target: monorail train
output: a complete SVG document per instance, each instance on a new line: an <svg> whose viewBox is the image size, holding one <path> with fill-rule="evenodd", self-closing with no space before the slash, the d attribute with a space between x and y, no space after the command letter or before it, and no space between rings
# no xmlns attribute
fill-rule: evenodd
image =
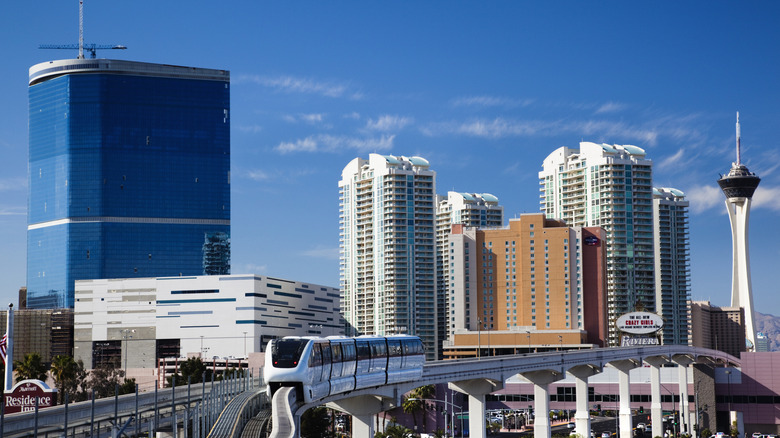
<svg viewBox="0 0 780 438"><path fill-rule="evenodd" d="M423 344L419 337L403 335L385 336L363 336L352 338L336 336L327 338L313 337L286 337L269 341L266 351L264 374L270 398L280 387L291 386L296 388L299 399L309 403L332 394L343 393L359 389L420 379L425 358Z"/></svg>

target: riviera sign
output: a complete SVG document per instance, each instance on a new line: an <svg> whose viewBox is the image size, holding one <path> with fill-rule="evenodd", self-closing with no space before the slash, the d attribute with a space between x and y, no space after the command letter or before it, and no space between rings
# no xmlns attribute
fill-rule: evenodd
<svg viewBox="0 0 780 438"><path fill-rule="evenodd" d="M57 390L51 388L43 382L39 380L25 380L18 383L8 392L4 394L5 412L6 414L35 411L36 399L37 399L39 409L47 408L56 405L56 400Z"/></svg>

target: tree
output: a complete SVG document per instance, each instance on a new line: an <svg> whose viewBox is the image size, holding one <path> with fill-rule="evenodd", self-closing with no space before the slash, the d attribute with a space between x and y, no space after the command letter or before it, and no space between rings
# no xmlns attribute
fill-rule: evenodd
<svg viewBox="0 0 780 438"><path fill-rule="evenodd" d="M327 438L331 436L329 430L330 420L328 412L328 409L323 406L319 406L308 410L301 416L301 436L309 438Z"/></svg>
<svg viewBox="0 0 780 438"><path fill-rule="evenodd" d="M168 382L168 386L171 386L172 379L175 378L177 386L187 384L189 378L192 384L203 382L203 374L205 371L206 381L210 381L212 372L207 365L203 363L200 357L191 357L179 365L179 370L181 374L177 373L167 379Z"/></svg>
<svg viewBox="0 0 780 438"><path fill-rule="evenodd" d="M435 385L426 385L417 388L412 391L412 396L419 399L424 400L421 402L423 414L423 432L427 432L427 404L423 401L426 399L431 399L435 398Z"/></svg>
<svg viewBox="0 0 780 438"><path fill-rule="evenodd" d="M412 415L414 425L416 430L418 424L417 417L417 413L423 409L423 402L415 397L403 397L402 406L403 411L408 414ZM413 393L409 394L413 396Z"/></svg>
<svg viewBox="0 0 780 438"><path fill-rule="evenodd" d="M111 364L105 364L100 366L89 373L89 377L86 383L87 388L94 391L96 398L113 397L116 392L119 395L135 392L135 379L128 379L124 378L125 372ZM118 385L119 391L116 390Z"/></svg>
<svg viewBox="0 0 780 438"><path fill-rule="evenodd" d="M730 436L735 438L740 436L739 435L738 425L737 421L733 421L731 425L730 434Z"/></svg>
<svg viewBox="0 0 780 438"><path fill-rule="evenodd" d="M70 401L76 401L79 397L80 387L84 393L83 383L85 383L87 374L83 367L83 363L80 359L77 363L71 356L59 355L54 357L51 368L51 372L55 385L58 390L60 403L64 403L66 393Z"/></svg>
<svg viewBox="0 0 780 438"><path fill-rule="evenodd" d="M37 353L27 353L22 361L15 361L14 365L17 379L18 380L36 379L35 380L45 381L47 376L47 370L45 365L43 364L41 356Z"/></svg>
<svg viewBox="0 0 780 438"><path fill-rule="evenodd" d="M415 436L413 432L409 429L401 425L394 424L387 427L384 433L380 432L375 432L375 438L407 438Z"/></svg>

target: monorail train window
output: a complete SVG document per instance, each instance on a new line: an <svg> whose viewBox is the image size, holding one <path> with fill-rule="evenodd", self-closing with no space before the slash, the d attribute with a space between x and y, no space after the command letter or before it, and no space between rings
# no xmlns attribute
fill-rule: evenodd
<svg viewBox="0 0 780 438"><path fill-rule="evenodd" d="M322 354L320 345L315 343L312 348L312 352L309 363L309 367L322 366Z"/></svg>
<svg viewBox="0 0 780 438"><path fill-rule="evenodd" d="M323 361L324 364L328 364L332 363L331 347L329 343L325 343L321 344Z"/></svg>
<svg viewBox="0 0 780 438"><path fill-rule="evenodd" d="M403 352L401 345L401 341L399 340L388 340L388 350L389 356L393 357L398 356L402 356Z"/></svg>
<svg viewBox="0 0 780 438"><path fill-rule="evenodd" d="M343 351L343 360L346 361L354 361L356 358L356 350L354 342L349 344L341 344Z"/></svg>
<svg viewBox="0 0 780 438"><path fill-rule="evenodd" d="M342 362L342 344L334 343L336 344L331 344L332 356L332 362L334 363L338 363Z"/></svg>
<svg viewBox="0 0 780 438"><path fill-rule="evenodd" d="M304 339L282 339L274 341L271 353L274 366L280 368L293 368L297 366L300 360L302 354L306 346L309 341Z"/></svg>
<svg viewBox="0 0 780 438"><path fill-rule="evenodd" d="M380 340L376 341L371 341L371 354L373 358L382 357L387 357L387 347L384 340Z"/></svg>
<svg viewBox="0 0 780 438"><path fill-rule="evenodd" d="M407 355L413 355L424 354L424 350L421 341L416 339L414 340L403 340L404 354Z"/></svg>
<svg viewBox="0 0 780 438"><path fill-rule="evenodd" d="M358 360L370 359L371 350L368 341L357 341L357 356Z"/></svg>

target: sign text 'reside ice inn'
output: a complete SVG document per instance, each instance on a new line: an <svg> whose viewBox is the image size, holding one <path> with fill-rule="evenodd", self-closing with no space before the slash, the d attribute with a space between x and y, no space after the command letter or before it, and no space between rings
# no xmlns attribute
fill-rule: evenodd
<svg viewBox="0 0 780 438"><path fill-rule="evenodd" d="M56 389L51 388L43 382L36 380L24 380L16 384L11 391L4 394L5 410L5 414L34 411L37 399L39 409L47 408L56 405L57 393Z"/></svg>

